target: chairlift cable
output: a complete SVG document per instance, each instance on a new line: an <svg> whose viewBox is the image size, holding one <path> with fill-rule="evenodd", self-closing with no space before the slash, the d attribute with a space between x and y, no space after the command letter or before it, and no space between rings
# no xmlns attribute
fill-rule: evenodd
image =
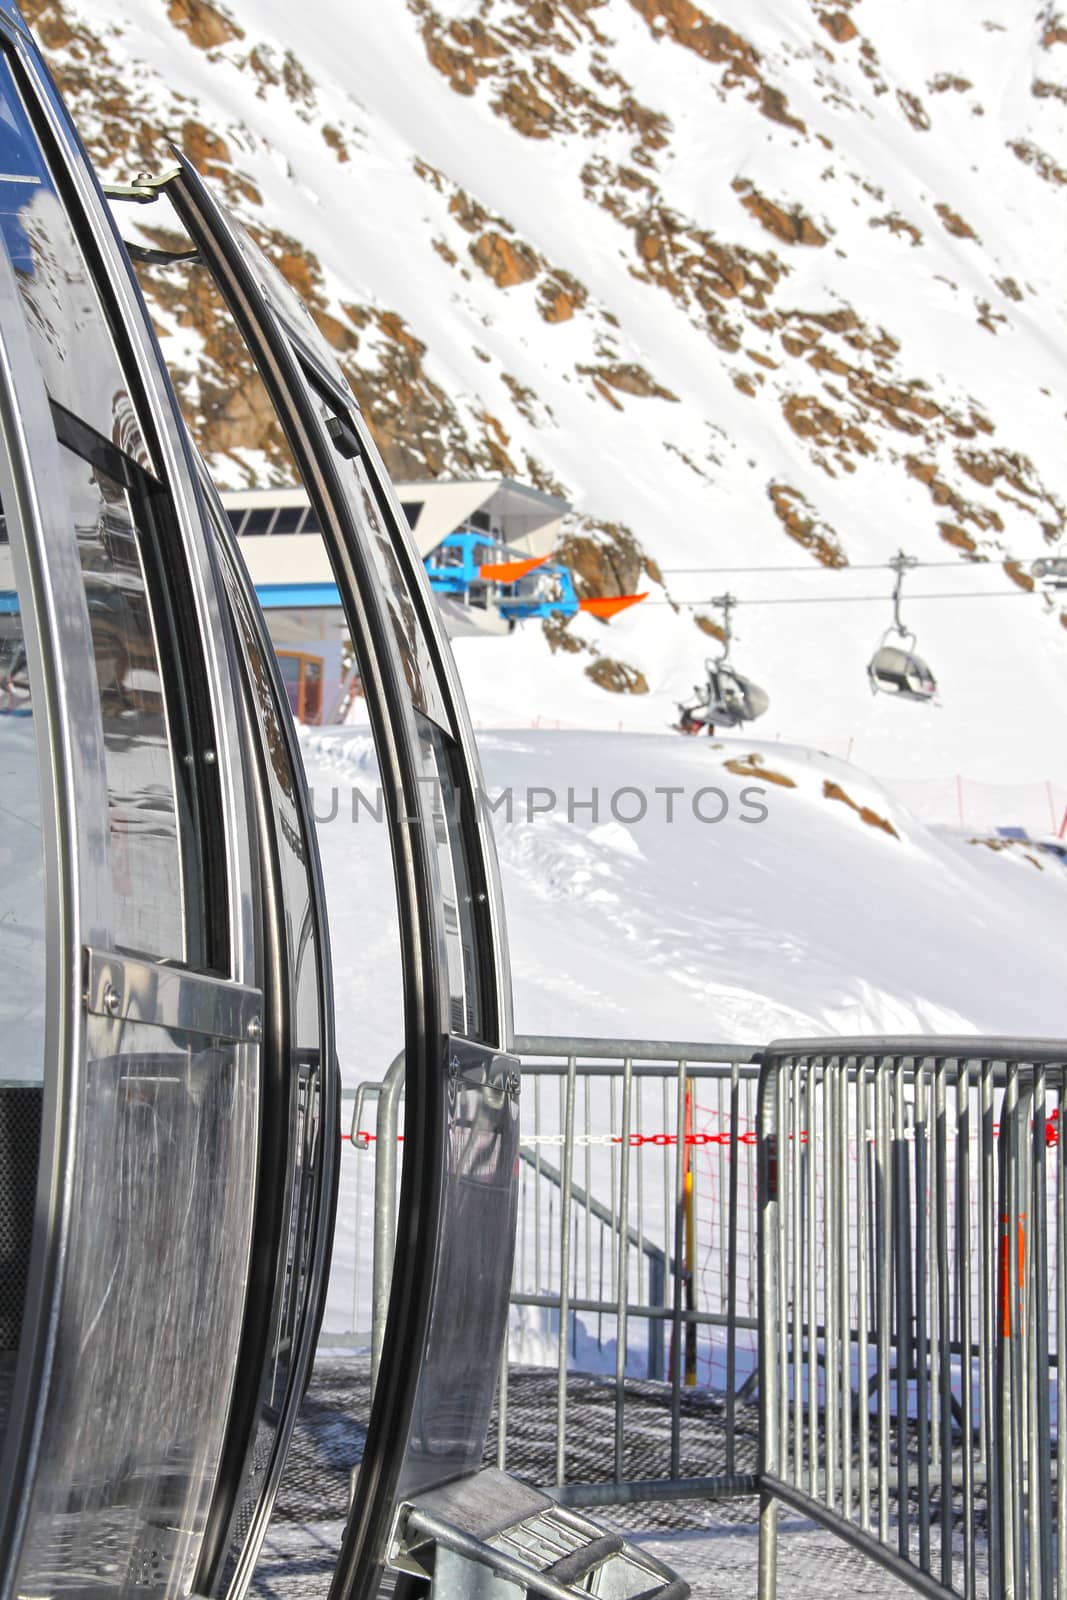
<svg viewBox="0 0 1067 1600"><path fill-rule="evenodd" d="M738 605L746 610L758 606L791 604L872 603L884 604L892 595L858 595L769 597L740 600ZM1014 588L1010 590L909 595L909 604L916 601L965 600L1020 597L1033 598L1041 592ZM688 597L674 600L650 599L643 602L643 606L671 606L675 609L706 606L711 603L708 599Z"/></svg>
<svg viewBox="0 0 1067 1600"><path fill-rule="evenodd" d="M889 571L893 569L889 562L872 563L847 563L840 566L816 564L776 566L682 567L661 569L664 576L680 575L749 574L769 573L822 575L829 572L844 573L867 571ZM951 569L964 570L993 568L1001 564L998 559L964 562L959 560L951 561L917 561L914 567L926 569ZM1010 556L1002 559L1015 559Z"/></svg>

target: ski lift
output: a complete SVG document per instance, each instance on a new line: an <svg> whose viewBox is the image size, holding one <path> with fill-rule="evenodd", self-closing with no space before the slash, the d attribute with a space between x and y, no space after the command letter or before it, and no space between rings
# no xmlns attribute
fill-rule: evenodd
<svg viewBox="0 0 1067 1600"><path fill-rule="evenodd" d="M1067 556L1060 555L1039 558L1033 562L1030 569L1031 575L1045 590L1056 590L1067 589Z"/></svg>
<svg viewBox="0 0 1067 1600"><path fill-rule="evenodd" d="M888 563L897 575L893 593L894 622L884 635L867 668L873 693L884 693L920 702L934 701L937 691L937 683L929 666L915 651L916 636L903 625L900 608L903 574L917 564L917 560L901 551ZM901 643L890 643L895 636Z"/></svg>
<svg viewBox="0 0 1067 1600"><path fill-rule="evenodd" d="M712 599L711 604L724 614L723 653L719 658L708 658L705 663L707 678L704 688L695 687L693 701L679 706L679 730L688 733L698 733L705 727L712 733L716 727L738 727L763 715L769 707L769 697L763 689L737 670L729 659L732 639L731 612L738 603L731 593Z"/></svg>

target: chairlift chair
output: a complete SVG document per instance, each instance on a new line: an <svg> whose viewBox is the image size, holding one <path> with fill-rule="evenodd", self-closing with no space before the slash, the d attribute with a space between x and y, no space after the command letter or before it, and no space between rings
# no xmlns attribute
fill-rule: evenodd
<svg viewBox="0 0 1067 1600"><path fill-rule="evenodd" d="M901 597L903 574L916 564L916 559L900 551L888 564L897 575L893 595L894 621L882 638L866 669L873 692L890 694L899 698L928 703L936 701L937 683L929 666L915 651L916 636L904 626L901 615Z"/></svg>
<svg viewBox="0 0 1067 1600"><path fill-rule="evenodd" d="M937 693L937 683L930 668L914 650L914 635L896 633L896 629L889 629L868 665L868 675L874 692L886 693L921 702L933 702ZM893 636L909 642L910 648L888 642Z"/></svg>
<svg viewBox="0 0 1067 1600"><path fill-rule="evenodd" d="M1039 558L1033 562L1030 569L1031 575L1044 589L1051 590L1067 589L1067 556L1060 555Z"/></svg>
<svg viewBox="0 0 1067 1600"><path fill-rule="evenodd" d="M705 727L712 731L717 727L738 727L763 715L769 707L769 697L764 690L738 671L729 660L732 633L730 613L738 601L729 593L710 602L724 613L723 653L718 659L708 658L705 663L707 678L705 688L694 691L696 697L692 702L680 705L678 729L693 734Z"/></svg>

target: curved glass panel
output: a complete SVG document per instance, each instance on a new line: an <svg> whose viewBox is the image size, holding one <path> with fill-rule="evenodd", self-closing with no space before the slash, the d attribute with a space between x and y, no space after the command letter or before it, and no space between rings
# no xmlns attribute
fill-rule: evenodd
<svg viewBox="0 0 1067 1600"><path fill-rule="evenodd" d="M145 445L102 306L16 84L9 61L0 54L0 234L14 268L35 352L49 396L143 465L148 465Z"/></svg>
<svg viewBox="0 0 1067 1600"><path fill-rule="evenodd" d="M172 648L162 572L170 506L159 482L146 468L147 450L101 301L13 77L9 61L0 53L0 234L14 269L31 341L52 407L85 580L107 759L115 942L120 948L206 965L205 909L199 898L202 870L195 853L196 770L204 752L194 750L178 672L170 675L171 706L164 692L164 655Z"/></svg>
<svg viewBox="0 0 1067 1600"><path fill-rule="evenodd" d="M41 1083L44 1071L45 955L45 891L36 741L41 726L35 719L20 597L15 582L5 520L0 513L0 1035L4 1042L0 1083Z"/></svg>
<svg viewBox="0 0 1067 1600"><path fill-rule="evenodd" d="M265 869L264 933L280 981L270 997L278 1010L263 1063L264 1110L261 1151L265 1183L275 1192L261 1208L252 1252L261 1284L259 1296L250 1303L242 1351L253 1435L233 1488L228 1545L221 1563L222 1589L248 1576L278 1484L278 1474L311 1358L314 1331L305 1324L316 1317L324 1270L323 1206L332 1192L327 1169L337 1156L337 1127L324 1119L325 1074L335 1069L324 1059L323 984L311 864L299 787L304 778L294 769L264 632L251 613L249 597L237 575L224 528L217 526L224 575L243 660L250 743L261 751L263 825L260 851L269 859Z"/></svg>
<svg viewBox="0 0 1067 1600"><path fill-rule="evenodd" d="M34 712L20 596L15 581L6 523L0 514L0 1037L4 1042L0 1062L0 1448L5 1434L21 1326L32 1237L40 1136L46 1010L46 902L36 741L46 731Z"/></svg>
<svg viewBox="0 0 1067 1600"><path fill-rule="evenodd" d="M226 1443L246 1306L260 1134L260 991L184 965L249 976L259 970L243 917L250 891L242 761L227 743L225 812L214 737L226 699L226 634L204 649L211 599L193 576L204 551L151 462L140 423L153 418L152 441L169 445L175 494L191 503L181 440L169 427L147 319L109 322L105 306L127 304L111 281L104 209L88 214L81 149L56 119L39 118L36 98L52 91L34 62L0 55L0 240L3 251L5 369L19 378L4 395L5 413L21 411L17 483L38 483L24 499L36 578L56 628L43 641L51 699L66 722L53 742L63 877L51 914L62 965L48 1004L60 1041L46 1063L50 1171L42 1171L21 1371L31 1378L13 1416L0 1508L16 1538L4 1551L19 1596L146 1593L184 1598L193 1590ZM139 363L149 391L139 424L124 375ZM246 868L231 905L238 863ZM18 670L7 683L18 703Z"/></svg>
<svg viewBox="0 0 1067 1600"><path fill-rule="evenodd" d="M241 1322L256 1167L256 1145L247 1137L256 1115L259 1055L255 1047L154 1027L92 1019L90 1053L78 1109L81 1135L73 1195L73 1214L49 1408L16 1591L23 1595L153 1592L160 1597L189 1594L226 1427L233 1352Z"/></svg>

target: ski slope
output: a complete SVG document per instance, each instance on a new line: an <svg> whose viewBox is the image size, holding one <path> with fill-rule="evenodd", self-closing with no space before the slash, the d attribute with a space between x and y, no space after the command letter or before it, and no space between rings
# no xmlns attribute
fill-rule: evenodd
<svg viewBox="0 0 1067 1600"><path fill-rule="evenodd" d="M997 850L951 830L927 827L858 767L815 751L742 739L675 739L653 735L533 730L482 732L480 746L501 860L513 970L516 1031L763 1043L774 1037L823 1034L977 1032L1059 1036L1067 1031L1067 999L1061 979L1067 872L1054 858L1018 844ZM339 1039L346 1086L381 1075L401 1040L398 958L386 829L361 801L352 822L352 792L373 799L377 773L368 732L350 728L306 731L303 750L315 802L338 969Z"/></svg>

